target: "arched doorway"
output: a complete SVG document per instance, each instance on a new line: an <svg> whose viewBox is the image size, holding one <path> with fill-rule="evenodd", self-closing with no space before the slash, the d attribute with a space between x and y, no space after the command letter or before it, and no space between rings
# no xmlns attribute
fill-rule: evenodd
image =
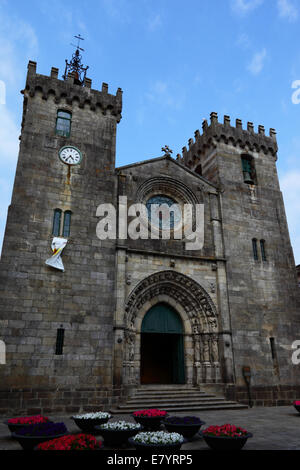
<svg viewBox="0 0 300 470"><path fill-rule="evenodd" d="M181 318L175 310L170 306L164 303L159 303L149 309L143 319L141 330L141 384L180 384L185 383L184 364L183 329Z"/></svg>

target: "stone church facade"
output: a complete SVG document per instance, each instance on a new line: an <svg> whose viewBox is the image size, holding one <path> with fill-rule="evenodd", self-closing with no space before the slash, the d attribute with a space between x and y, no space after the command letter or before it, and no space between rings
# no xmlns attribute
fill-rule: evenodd
<svg viewBox="0 0 300 470"><path fill-rule="evenodd" d="M71 72L64 81L58 78L58 69L52 68L50 76L38 75L35 62L29 62L24 97L20 150L11 204L9 208L1 261L1 323L0 338L6 344L6 364L0 364L0 412L50 412L107 409L143 383L180 384L213 389L229 398L248 403L243 369L250 366L252 397L257 406L288 403L300 393L299 366L292 364L292 344L297 338L300 323L299 298L294 260L276 168L277 150L276 133L272 128L268 137L262 125L255 131L251 122L244 131L240 119L232 126L227 115L221 124L216 113L211 113L210 119L174 160L167 151L164 156L117 168L115 164L117 123L121 120L122 90L112 96L104 83L101 91L93 89L89 78L79 85ZM184 239L99 239L96 234L98 205L106 203L120 209L118 203L125 195L128 206L161 198L180 204L204 204L204 244L202 250L187 250ZM68 240L62 255L64 271L46 265L54 236ZM63 148L78 150L78 161L71 165L59 158Z"/></svg>

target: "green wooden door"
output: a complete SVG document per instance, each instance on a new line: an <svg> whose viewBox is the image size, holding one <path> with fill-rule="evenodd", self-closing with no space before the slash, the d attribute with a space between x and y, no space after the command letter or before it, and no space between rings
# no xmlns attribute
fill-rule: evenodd
<svg viewBox="0 0 300 470"><path fill-rule="evenodd" d="M183 332L181 319L175 310L166 304L160 303L151 308L147 313L144 318L142 324L141 333L153 333L176 334L182 334Z"/></svg>
<svg viewBox="0 0 300 470"><path fill-rule="evenodd" d="M180 384L185 383L184 364L183 328L181 319L175 310L171 307L163 303L159 303L151 308L144 317L142 324L141 333L144 334L154 334L169 335L165 342L167 348L163 354L170 354L172 357L172 382Z"/></svg>

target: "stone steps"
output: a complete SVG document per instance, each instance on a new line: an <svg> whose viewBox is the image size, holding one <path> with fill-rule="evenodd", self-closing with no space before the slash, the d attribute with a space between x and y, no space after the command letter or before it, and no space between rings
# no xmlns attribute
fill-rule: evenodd
<svg viewBox="0 0 300 470"><path fill-rule="evenodd" d="M171 412L187 412L207 410L238 409L248 408L247 405L242 404L232 401L225 400L225 398L201 391L195 387L182 386L178 385L174 386L170 385L158 386L141 386L129 397L125 403L119 405L115 408L109 411L113 414L129 414L139 409L158 408Z"/></svg>

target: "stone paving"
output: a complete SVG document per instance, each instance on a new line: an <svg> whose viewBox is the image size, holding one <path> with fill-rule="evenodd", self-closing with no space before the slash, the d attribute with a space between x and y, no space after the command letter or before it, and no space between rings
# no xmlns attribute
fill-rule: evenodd
<svg viewBox="0 0 300 470"><path fill-rule="evenodd" d="M250 409L236 410L208 411L189 413L199 417L206 422L205 427L212 425L221 425L227 423L238 425L246 429L253 434L253 438L249 439L243 449L252 450L300 450L300 414L291 406L284 406L280 407L258 407ZM11 439L8 427L2 423L6 418L2 418L0 425L0 450L21 450L20 445L15 441ZM182 450L207 450L207 445L198 435L190 441L182 445ZM54 416L49 415L55 421L63 421L71 433L79 432L78 428L70 417L56 415ZM110 421L122 419L134 421L130 415L114 415ZM175 413L182 416L187 415L187 413ZM101 441L101 435L96 438Z"/></svg>

